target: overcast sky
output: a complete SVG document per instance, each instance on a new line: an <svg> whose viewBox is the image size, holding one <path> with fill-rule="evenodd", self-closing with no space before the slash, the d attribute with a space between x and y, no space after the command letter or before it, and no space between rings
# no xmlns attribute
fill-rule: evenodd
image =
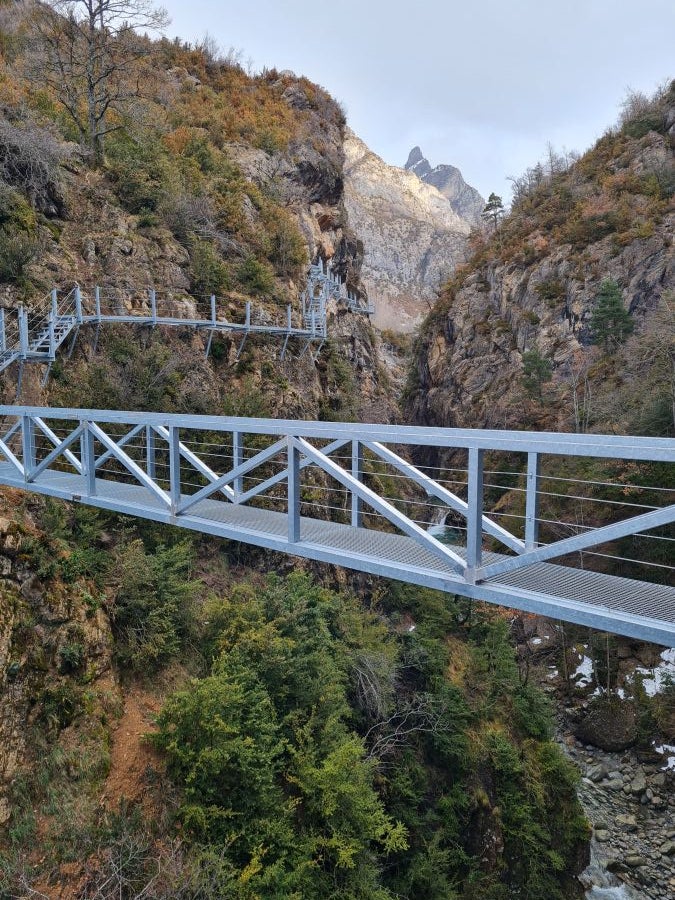
<svg viewBox="0 0 675 900"><path fill-rule="evenodd" d="M293 70L319 83L344 104L351 128L388 163L403 165L411 148L418 143L433 166L442 162L456 164L485 197L493 190L510 199L507 176L519 174L543 157L548 140L560 150L584 150L615 121L627 88L649 92L675 73L675 0L463 0L430 0L425 4L400 3L395 0L346 0L334 4L295 0L240 0L236 2L164 0L173 21L168 33L195 41L208 32L223 49L236 48L256 71L264 67Z"/></svg>

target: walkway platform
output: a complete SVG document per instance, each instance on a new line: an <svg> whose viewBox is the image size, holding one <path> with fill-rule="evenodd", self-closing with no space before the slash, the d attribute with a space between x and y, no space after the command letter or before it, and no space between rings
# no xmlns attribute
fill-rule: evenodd
<svg viewBox="0 0 675 900"><path fill-rule="evenodd" d="M0 464L0 484L170 524L302 557L457 594L667 646L675 646L675 587L608 575L547 562L534 562L516 571L497 575L473 585L412 537L301 516L299 541L289 541L288 514L209 498L197 502L186 511L174 516L164 503L143 485L97 478L94 492L87 495L86 479L82 475L46 469L27 485L17 468L6 461ZM483 551L483 560L487 567L511 557ZM464 547L451 547L458 554L466 558Z"/></svg>

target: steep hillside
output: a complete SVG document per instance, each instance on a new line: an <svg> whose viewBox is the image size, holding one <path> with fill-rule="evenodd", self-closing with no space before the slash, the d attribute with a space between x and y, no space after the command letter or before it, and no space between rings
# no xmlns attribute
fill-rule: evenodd
<svg viewBox="0 0 675 900"><path fill-rule="evenodd" d="M399 331L411 331L427 312L441 284L464 258L466 243L470 228L469 223L457 215L448 201L436 188L419 180L416 175L386 164L355 135L347 129L345 144L345 201L350 223L364 241L364 258L362 277L376 309L374 320L379 327Z"/></svg>
<svg viewBox="0 0 675 900"><path fill-rule="evenodd" d="M30 29L14 12L4 47L4 75L0 88L0 167L3 177L2 249L0 253L0 301L6 309L24 301L29 307L54 285L97 285L132 312L146 302L148 288L155 287L162 302L177 302L198 313L208 311L208 296L215 293L235 322L241 320L246 299L253 302L255 315L268 322L280 322L287 302L299 317L299 296L309 261L321 257L359 293L360 245L348 224L343 202L343 115L334 100L308 80L272 71L253 79L232 62L216 59L201 49L161 40L142 56L149 88L132 119L106 137L104 164L92 167L91 155L77 143L61 107L48 93L38 94L25 76L31 51ZM234 359L239 342L227 337L216 343L211 361L204 361L202 339L157 333L148 350L148 334L131 329L125 337L104 328L97 354L92 352L91 335L83 334L63 381L59 363L49 388L55 400L144 406L152 401L147 393L126 390L132 364L150 373L155 397L177 409L227 408L231 397L240 397L243 377L265 396L263 411L310 417L333 416L388 418L392 412L367 317L332 311L327 349L317 364L295 347L284 364L279 363L279 342L253 339L240 358ZM37 384L38 371L30 370L23 397L34 402L46 397ZM341 364L351 387L345 402L338 397L334 367ZM5 397L14 398L16 374L13 368L4 373ZM161 359L166 341L174 358L169 370ZM106 390L96 396L103 370L108 370ZM120 339L126 346L121 362Z"/></svg>
<svg viewBox="0 0 675 900"><path fill-rule="evenodd" d="M440 164L432 168L429 162L424 156L420 147L416 146L410 152L404 168L412 172L425 183L435 186L448 200L456 213L471 224L478 224L485 205L485 200L476 189L466 183L461 172L457 167L446 164Z"/></svg>
<svg viewBox="0 0 675 900"><path fill-rule="evenodd" d="M423 326L409 387L409 409L417 422L441 425L624 431L668 434L673 432L672 396L673 312L672 299L675 286L673 124L675 120L675 86L627 111L621 125L607 133L594 148L572 164L554 157L546 169L540 165L520 179L512 212L494 232L476 240L471 261L452 278ZM623 310L630 317L626 330L602 340L594 326L603 281L618 285Z"/></svg>

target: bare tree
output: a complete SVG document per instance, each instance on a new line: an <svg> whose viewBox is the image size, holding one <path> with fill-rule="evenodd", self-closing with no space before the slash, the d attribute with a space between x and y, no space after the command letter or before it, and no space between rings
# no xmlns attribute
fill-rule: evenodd
<svg viewBox="0 0 675 900"><path fill-rule="evenodd" d="M96 166L103 163L105 135L123 126L124 117L135 100L141 96L143 79L137 62L148 53L149 43L139 32L144 31L161 32L169 22L165 10L153 6L149 0L49 0L35 7L33 20L36 51L32 58L31 72L39 82L50 89L76 127L83 142L92 149Z"/></svg>

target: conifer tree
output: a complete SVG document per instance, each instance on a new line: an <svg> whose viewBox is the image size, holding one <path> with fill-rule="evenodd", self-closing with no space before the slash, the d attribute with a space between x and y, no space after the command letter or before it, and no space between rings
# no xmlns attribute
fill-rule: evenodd
<svg viewBox="0 0 675 900"><path fill-rule="evenodd" d="M480 216L484 221L492 223L494 229L496 229L500 220L504 215L504 207L501 197L493 192L489 195L488 200Z"/></svg>
<svg viewBox="0 0 675 900"><path fill-rule="evenodd" d="M629 314L624 307L620 289L616 281L612 279L605 279L596 298L590 321L590 330L592 343L601 345L607 353L615 346L624 342L633 330L633 322Z"/></svg>

